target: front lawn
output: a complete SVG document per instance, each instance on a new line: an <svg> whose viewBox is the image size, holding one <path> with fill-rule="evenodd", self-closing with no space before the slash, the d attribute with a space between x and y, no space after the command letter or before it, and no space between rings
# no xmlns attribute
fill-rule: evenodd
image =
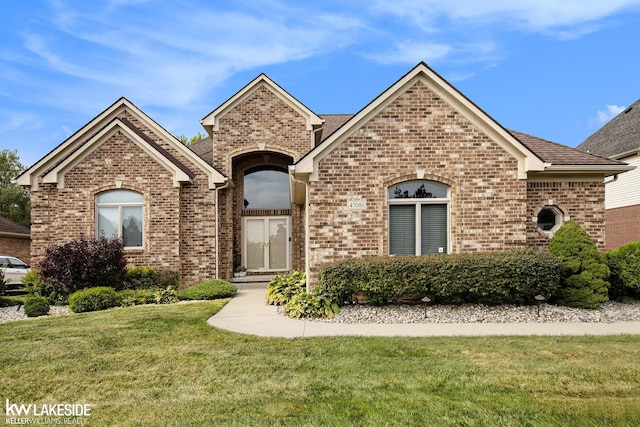
<svg viewBox="0 0 640 427"><path fill-rule="evenodd" d="M352 337L285 339L251 337L217 330L206 325L205 320L220 309L227 300L181 304L133 307L61 317L43 318L0 324L0 400L19 404L90 403L89 425L240 425L244 426L287 425L341 426L346 425L543 426L636 425L640 417L640 336L556 337L394 338Z"/></svg>

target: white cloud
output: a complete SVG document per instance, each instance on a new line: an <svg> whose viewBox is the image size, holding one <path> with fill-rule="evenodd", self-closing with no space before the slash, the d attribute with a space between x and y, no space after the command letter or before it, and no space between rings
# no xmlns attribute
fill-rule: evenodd
<svg viewBox="0 0 640 427"><path fill-rule="evenodd" d="M383 64L391 64L402 63L415 64L421 61L430 62L440 59L448 55L451 51L452 47L446 44L430 43L423 43L401 42L396 44L392 49L386 52L381 52L364 56Z"/></svg>
<svg viewBox="0 0 640 427"><path fill-rule="evenodd" d="M305 58L338 50L353 43L364 26L358 19L327 13L312 13L279 3L277 11L254 16L246 12L217 11L214 5L197 7L168 3L161 8L147 8L152 14L140 15L135 7L136 1L111 1L104 11L73 9L61 2L53 2L55 16L52 21L61 33L45 36L32 31L24 35L24 46L32 55L31 64L65 76L84 79L75 88L85 84L114 94L113 99L123 94L133 100L144 99L144 105L179 107L190 105L207 92L220 85L231 75L236 72ZM65 108L79 108L67 92ZM64 37L64 45L57 43Z"/></svg>
<svg viewBox="0 0 640 427"><path fill-rule="evenodd" d="M640 10L640 0L616 0L600 1L566 0L559 1L555 0L375 0L372 5L372 10L378 13L388 13L401 18L427 31L436 32L446 23L451 24L479 26L499 22L508 27L517 28L546 33L554 33L565 38L574 32L578 35L593 31L600 27L595 22L621 12Z"/></svg>
<svg viewBox="0 0 640 427"><path fill-rule="evenodd" d="M590 120L590 128L599 128L610 121L613 118L625 110L626 106L606 105L604 110L600 110L597 112L595 117Z"/></svg>

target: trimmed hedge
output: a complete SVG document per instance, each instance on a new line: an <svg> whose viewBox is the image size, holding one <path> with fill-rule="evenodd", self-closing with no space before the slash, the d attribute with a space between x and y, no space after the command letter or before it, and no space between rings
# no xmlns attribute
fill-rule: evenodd
<svg viewBox="0 0 640 427"><path fill-rule="evenodd" d="M36 317L43 316L48 314L50 309L50 305L46 298L41 296L27 296L24 300L24 313L29 317Z"/></svg>
<svg viewBox="0 0 640 427"><path fill-rule="evenodd" d="M160 269L149 266L136 266L128 269L126 273L126 280L125 287L129 289L153 289L158 288L165 289L169 287L176 289L179 287L179 274L177 271L166 269Z"/></svg>
<svg viewBox="0 0 640 427"><path fill-rule="evenodd" d="M519 304L531 303L534 296L541 294L548 298L557 291L560 281L559 271L560 259L545 252L535 252L529 249L518 249L509 252L499 253L477 253L417 256L396 256L349 259L326 265L320 269L318 292L341 304L350 303L353 299L362 297L372 304L381 305L400 300L417 300L428 295L435 303L446 304L479 303L494 305L508 303Z"/></svg>
<svg viewBox="0 0 640 427"><path fill-rule="evenodd" d="M69 307L73 312L77 313L104 310L110 308L115 307L120 305L121 299L113 288L109 287L94 287L77 291L69 296Z"/></svg>
<svg viewBox="0 0 640 427"><path fill-rule="evenodd" d="M237 288L232 284L222 280L210 280L182 290L178 292L178 298L181 300L207 300L225 298L236 296Z"/></svg>
<svg viewBox="0 0 640 427"><path fill-rule="evenodd" d="M620 300L628 297L640 299L640 242L632 242L618 248L610 251L605 254L605 258L611 273L609 280L611 285L609 289L609 295L611 299Z"/></svg>

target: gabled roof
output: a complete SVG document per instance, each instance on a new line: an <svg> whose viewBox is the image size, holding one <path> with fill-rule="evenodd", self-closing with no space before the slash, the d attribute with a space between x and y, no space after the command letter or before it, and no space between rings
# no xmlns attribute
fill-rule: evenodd
<svg viewBox="0 0 640 427"><path fill-rule="evenodd" d="M262 73L225 102L202 119L201 123L211 137L213 130L218 130L219 122L220 118L226 114L252 94L255 90L264 85L266 87L307 120L307 130L312 130L320 126L323 122L321 118L269 78L266 74Z"/></svg>
<svg viewBox="0 0 640 427"><path fill-rule="evenodd" d="M625 164L621 162L581 151L550 141L540 138L511 130L512 135L526 146L545 162L547 169L551 166L566 166L570 165L574 166L601 167L608 169L612 167L625 166Z"/></svg>
<svg viewBox="0 0 640 427"><path fill-rule="evenodd" d="M580 144L577 149L606 157L619 159L637 153L640 146L640 99L615 117L610 121Z"/></svg>
<svg viewBox="0 0 640 427"><path fill-rule="evenodd" d="M53 150L16 178L16 183L23 186L29 186L35 191L38 187L40 178L47 182L63 185L64 174L80 160L97 147L116 131L121 131L154 158L174 173L174 184L187 181L195 177L194 171L174 157L130 121L120 117L125 111L138 120L189 161L209 177L209 188L215 188L216 184L223 184L227 179L205 161L196 155L162 127L128 100L122 97L59 145Z"/></svg>
<svg viewBox="0 0 640 427"><path fill-rule="evenodd" d="M481 129L508 152L518 160L519 166L519 176L524 179L527 171L544 171L544 162L533 152L476 105L423 62L415 67L361 110L350 118L319 145L296 163L294 170L296 174L310 174L310 180L317 180L317 165L319 161L330 153L352 134L399 96L414 85L417 81L421 81L445 101L451 105L466 118Z"/></svg>
<svg viewBox="0 0 640 427"><path fill-rule="evenodd" d="M16 223L6 218L0 216L0 236L19 237L28 237L30 234L30 230L26 227Z"/></svg>

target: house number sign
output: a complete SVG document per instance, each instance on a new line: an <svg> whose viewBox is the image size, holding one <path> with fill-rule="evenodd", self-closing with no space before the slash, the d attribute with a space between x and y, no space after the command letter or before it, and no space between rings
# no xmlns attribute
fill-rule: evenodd
<svg viewBox="0 0 640 427"><path fill-rule="evenodd" d="M347 204L347 208L350 210L365 210L366 208L366 200L360 199L351 199L353 200L348 200Z"/></svg>

